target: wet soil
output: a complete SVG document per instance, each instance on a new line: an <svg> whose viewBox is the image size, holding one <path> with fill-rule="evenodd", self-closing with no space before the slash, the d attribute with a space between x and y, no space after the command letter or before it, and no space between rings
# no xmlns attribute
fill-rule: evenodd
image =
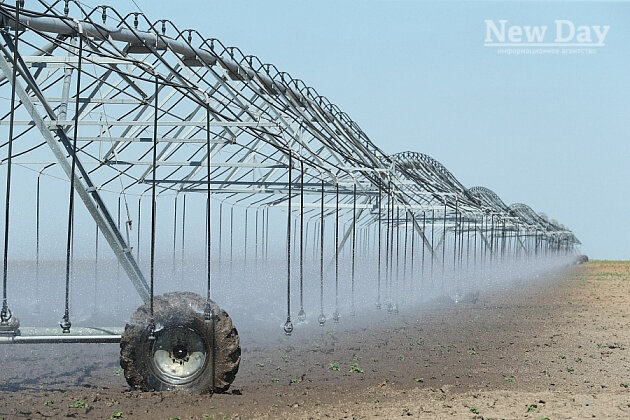
<svg viewBox="0 0 630 420"><path fill-rule="evenodd" d="M284 337L281 331L242 337L243 354L240 371L228 394L202 396L176 392L130 392L118 364L118 345L9 345L0 347L0 418L141 418L154 419L291 418L454 417L463 418L630 418L630 262L589 262L546 280L525 280L512 287L481 295L477 302L436 302L421 309L404 308L398 316L381 311L367 317L345 318L338 325L329 320L324 328L312 324L296 330L292 337Z"/></svg>

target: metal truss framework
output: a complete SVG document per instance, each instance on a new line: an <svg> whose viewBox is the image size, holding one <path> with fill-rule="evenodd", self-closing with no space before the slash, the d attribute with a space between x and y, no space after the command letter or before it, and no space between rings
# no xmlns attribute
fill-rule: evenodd
<svg viewBox="0 0 630 420"><path fill-rule="evenodd" d="M0 125L9 125L14 132L13 163L31 167L40 172L52 166L61 167L69 178L75 154L75 191L92 216L143 300L149 297L149 284L131 252L131 247L101 196L104 190L143 197L155 186L158 195L194 192L219 194L224 202L255 208L288 207L293 210L300 207L307 220L338 216L354 218L336 243L338 253L357 227L410 225L436 259L444 258L437 251L451 235L479 233L492 254L502 238L513 237L524 250L533 237L534 248L570 252L580 243L570 230L521 204L507 205L486 187L465 188L442 164L422 153L409 152L388 155L382 151L345 112L304 82L234 47L227 47L217 39L205 38L194 29L181 29L169 20L150 21L140 13L119 14L112 6L100 6L88 11L76 2L31 0L19 17L19 48L15 51L16 7L5 3L0 4L0 30L3 40L0 46L0 90L14 85L17 94L14 113L4 99ZM425 234L428 222L439 229L442 240L436 243ZM2 156L7 156L7 143L2 143ZM67 110L76 106L77 115Z"/></svg>

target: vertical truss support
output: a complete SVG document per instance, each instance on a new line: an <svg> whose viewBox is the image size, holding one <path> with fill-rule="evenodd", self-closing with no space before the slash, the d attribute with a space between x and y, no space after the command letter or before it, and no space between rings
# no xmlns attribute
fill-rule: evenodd
<svg viewBox="0 0 630 420"><path fill-rule="evenodd" d="M99 194L97 188L93 184L87 172L82 165L79 158L76 162L79 174L75 175L75 189L113 251L141 298L145 301L149 298L149 287L131 252L131 248L126 243ZM35 107L31 98L21 84L16 80L16 93L49 147L53 153L57 161L69 178L71 174L71 168L65 154L72 154L71 142L62 127L56 127L54 131L59 140L55 139L44 119ZM10 80L12 68L5 58L7 51L3 46L0 55L0 71ZM23 73L27 69L18 69L29 87L35 94L39 93L39 88L28 75ZM39 94L38 99L46 109L50 120L58 119L41 94Z"/></svg>

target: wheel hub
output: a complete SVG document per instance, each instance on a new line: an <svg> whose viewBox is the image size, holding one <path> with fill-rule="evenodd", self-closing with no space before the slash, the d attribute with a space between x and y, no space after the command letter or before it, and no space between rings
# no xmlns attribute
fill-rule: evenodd
<svg viewBox="0 0 630 420"><path fill-rule="evenodd" d="M172 353L175 358L181 360L185 360L188 353L188 351L186 347L182 344L177 344L174 348Z"/></svg>
<svg viewBox="0 0 630 420"><path fill-rule="evenodd" d="M153 364L154 370L160 379L168 383L177 384L187 383L195 379L203 370L208 360L208 355L202 338L193 330L181 327L161 330L153 345L152 356L151 360Z"/></svg>

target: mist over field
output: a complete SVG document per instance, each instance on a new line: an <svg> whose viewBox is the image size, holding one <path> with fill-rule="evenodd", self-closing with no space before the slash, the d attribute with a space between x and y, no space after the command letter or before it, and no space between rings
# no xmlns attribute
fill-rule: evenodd
<svg viewBox="0 0 630 420"><path fill-rule="evenodd" d="M424 306L441 302L452 306L459 301L471 301L488 292L517 290L522 286L545 282L572 264L574 256L529 258L513 262L471 265L467 271L454 271L448 265L443 273L439 262L434 263L433 276L425 259L424 275L416 257L412 274L409 256L406 268L402 262L393 265L393 273L399 272L387 281L385 275L385 262L381 267L380 311L375 308L379 298L377 266L373 258L356 258L354 298L352 294L350 262L347 258L340 258L339 293L335 299L335 278L334 265L327 261L324 275L323 312L327 319L325 327L332 325L337 300L342 323L352 316L354 302L354 322L364 322L368 325L371 318L391 314L394 306L407 314L420 313ZM246 265L241 258L234 261L213 262L212 285L212 299L230 314L243 337L281 331L286 318L287 295L286 260L278 259L251 261ZM100 260L96 265L94 261L74 261L72 273L70 310L73 326L91 326L122 327L133 311L143 303L121 268L113 260ZM38 273L34 262L18 262L11 264L11 278L20 280L10 284L9 301L11 309L24 326L57 326L63 313L65 261L47 261L41 263ZM205 296L206 269L204 260L189 258L182 266L181 261L158 261L155 281L156 295L171 291L192 291ZM306 323L316 325L320 313L320 293L319 262L309 259L304 266L303 306L307 316ZM299 265L297 259L292 263L291 296L291 316L297 331L301 328L296 316L300 308Z"/></svg>

